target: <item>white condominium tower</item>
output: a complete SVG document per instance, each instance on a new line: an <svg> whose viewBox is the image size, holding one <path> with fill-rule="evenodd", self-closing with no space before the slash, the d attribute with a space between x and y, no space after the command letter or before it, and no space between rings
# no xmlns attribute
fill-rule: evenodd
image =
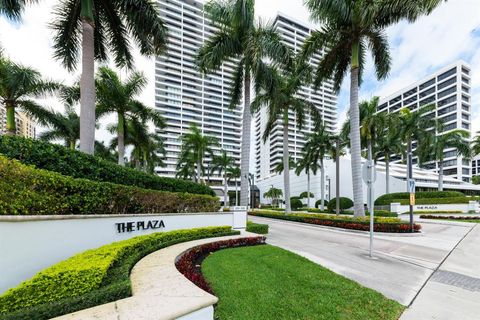
<svg viewBox="0 0 480 320"><path fill-rule="evenodd" d="M220 70L205 76L195 67L195 57L200 47L216 30L204 14L202 2L190 0L183 1L173 0L159 0L161 16L168 29L169 35L167 52L156 58L155 71L155 105L166 120L166 128L158 132L165 139L166 159L166 168L157 168L157 173L163 176L175 176L177 162L181 146L181 135L188 131L190 125L195 124L202 130L203 134L217 138L220 145L216 150L225 149L239 166L240 158L241 118L242 110L240 106L231 111L228 107L230 101L229 88L233 78L233 62L225 63ZM214 186L218 186L217 190L221 190L222 181L220 177L209 175L205 179L209 178ZM210 160L206 159L205 165L208 169Z"/></svg>
<svg viewBox="0 0 480 320"><path fill-rule="evenodd" d="M254 138L255 162L255 176L256 180L261 180L277 174L274 168L282 161L283 149L283 126L281 120L279 120L268 140L264 143L262 139L263 132L268 117L266 109L264 107L255 117L254 122L255 134ZM324 124L332 133L335 129L337 118L337 97L333 89L333 85L332 81L328 81L315 91L312 86L304 86L299 93L300 96L316 105L322 117ZM290 18L283 14L279 13L274 22L275 26L281 37L283 42L291 48L296 53L300 50L305 40L310 35L311 30L306 24ZM301 131L298 128L294 114L290 112L289 119L289 132L288 141L290 157L295 161L299 160L302 156L302 148L306 141L305 135L312 132L313 124L309 116ZM311 62L315 67L319 61L320 56L317 54L311 58Z"/></svg>
<svg viewBox="0 0 480 320"><path fill-rule="evenodd" d="M471 133L471 69L468 64L462 61L458 61L439 70L433 74L393 94L381 99L379 103L378 111L383 112L397 112L402 108L408 108L413 111L419 108L433 103L437 107L427 115L443 121L443 130L435 134L441 135L449 131L457 129L464 129ZM471 176L471 162L457 155L456 149L451 148L444 150L444 175L455 177L466 182L470 182ZM437 162L431 162L422 166L433 171L438 172L439 167ZM394 162L400 162L400 156L396 156ZM413 164L417 163L418 159L414 157Z"/></svg>

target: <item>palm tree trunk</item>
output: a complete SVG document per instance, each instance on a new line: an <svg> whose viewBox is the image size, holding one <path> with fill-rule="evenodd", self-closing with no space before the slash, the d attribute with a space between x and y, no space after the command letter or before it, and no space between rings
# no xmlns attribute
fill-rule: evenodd
<svg viewBox="0 0 480 320"><path fill-rule="evenodd" d="M326 208L324 207L325 195L325 171L323 157L320 161L321 167L321 204L320 208L322 211Z"/></svg>
<svg viewBox="0 0 480 320"><path fill-rule="evenodd" d="M148 161L147 151L143 151L143 171L146 172L148 171L147 167L148 167L147 159Z"/></svg>
<svg viewBox="0 0 480 320"><path fill-rule="evenodd" d="M307 173L307 208L310 208L310 170L308 170Z"/></svg>
<svg viewBox="0 0 480 320"><path fill-rule="evenodd" d="M285 122L284 120L283 137L283 165L284 169L283 173L284 177L285 204L285 214L289 214L291 212L290 193L289 169L289 160L288 137L288 120L286 120ZM287 116L288 118L288 113Z"/></svg>
<svg viewBox="0 0 480 320"><path fill-rule="evenodd" d="M93 24L86 19L82 19L82 73L80 83L80 102L81 106L80 115L80 151L90 154L94 154L95 124L95 96L94 73L94 29Z"/></svg>
<svg viewBox="0 0 480 320"><path fill-rule="evenodd" d="M126 165L125 164L124 160L125 150L125 139L124 135L125 119L124 114L118 111L117 137L118 151L118 164L122 166Z"/></svg>
<svg viewBox="0 0 480 320"><path fill-rule="evenodd" d="M438 191L443 191L443 159L440 159L439 164L439 170L438 187Z"/></svg>
<svg viewBox="0 0 480 320"><path fill-rule="evenodd" d="M227 207L228 206L227 202L228 194L228 184L226 174L224 174L224 207Z"/></svg>
<svg viewBox="0 0 480 320"><path fill-rule="evenodd" d="M336 215L339 215L340 211L340 162L340 142L338 138L337 137L336 146L336 160L335 158L336 166L336 211Z"/></svg>
<svg viewBox="0 0 480 320"><path fill-rule="evenodd" d="M244 106L242 122L242 130L241 153L241 181L240 204L242 206L248 206L249 185L248 180L249 171L250 153L251 116L250 109L250 90L251 82L249 70L245 70L244 87Z"/></svg>
<svg viewBox="0 0 480 320"><path fill-rule="evenodd" d="M15 112L15 108L13 103L11 102L7 102L6 105L6 134L9 135L16 135L16 131Z"/></svg>
<svg viewBox="0 0 480 320"><path fill-rule="evenodd" d="M235 178L235 205L238 206L238 189L237 178Z"/></svg>
<svg viewBox="0 0 480 320"><path fill-rule="evenodd" d="M75 140L70 140L69 144L69 148L72 150L76 149L75 148L76 142Z"/></svg>
<svg viewBox="0 0 480 320"><path fill-rule="evenodd" d="M365 216L363 194L363 188L361 172L361 149L360 140L359 117L358 97L359 85L359 44L358 41L352 46L352 63L351 76L350 99L350 129L351 151L352 181L353 186L354 208L354 216Z"/></svg>
<svg viewBox="0 0 480 320"><path fill-rule="evenodd" d="M197 175L196 182L199 183L200 183L201 175L201 161L199 158L197 161Z"/></svg>
<svg viewBox="0 0 480 320"><path fill-rule="evenodd" d="M389 194L390 188L390 176L389 172L390 170L389 165L390 165L389 161L389 157L387 156L385 157L386 173L386 194Z"/></svg>

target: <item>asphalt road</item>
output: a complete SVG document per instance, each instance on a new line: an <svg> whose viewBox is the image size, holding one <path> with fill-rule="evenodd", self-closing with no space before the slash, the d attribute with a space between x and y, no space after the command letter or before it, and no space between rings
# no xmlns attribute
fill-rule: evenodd
<svg viewBox="0 0 480 320"><path fill-rule="evenodd" d="M292 251L365 286L376 290L406 306L410 304L432 274L452 250L472 228L472 224L459 223L455 224L429 223L423 224L422 235L384 235L376 234L374 238L374 256L372 260L368 255L369 250L369 235L365 233L359 233L339 231L311 225L257 217L249 217L253 222L266 223L270 226L269 234L267 238L267 243Z"/></svg>

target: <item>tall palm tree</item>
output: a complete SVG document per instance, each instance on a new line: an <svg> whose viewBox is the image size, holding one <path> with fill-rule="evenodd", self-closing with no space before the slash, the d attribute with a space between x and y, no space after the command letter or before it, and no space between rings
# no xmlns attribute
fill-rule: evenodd
<svg viewBox="0 0 480 320"><path fill-rule="evenodd" d="M433 135L429 137L434 139L431 141L426 141L422 145L420 156L420 162L431 161L437 161L439 168L438 172L439 176L438 183L438 191L443 191L443 179L444 155L445 149L455 148L457 152L457 156L462 156L469 159L471 153L469 140L470 134L467 130L458 129L439 135Z"/></svg>
<svg viewBox="0 0 480 320"><path fill-rule="evenodd" d="M473 140L471 144L472 144L472 156L475 156L480 155L480 131L478 131L476 136Z"/></svg>
<svg viewBox="0 0 480 320"><path fill-rule="evenodd" d="M188 154L188 158L196 165L196 182L200 182L201 175L204 171L204 167L203 163L204 157L208 155L212 158L214 153L212 147L217 146L219 142L214 137L203 135L201 130L194 124L192 124L188 132L181 136L182 141L181 154L180 159L185 158L182 154Z"/></svg>
<svg viewBox="0 0 480 320"><path fill-rule="evenodd" d="M255 23L254 0L215 0L209 2L204 6L204 10L212 21L219 29L204 45L199 51L196 59L201 72L209 73L219 69L224 62L238 59L233 75L234 80L230 90L231 94L230 108L234 108L240 103L243 89L244 104L243 108L242 125L241 158L241 183L240 206L248 206L248 180L250 157L251 116L250 107L250 96L251 84L254 79L257 86L264 80L266 74L262 71L266 68L263 58L267 57L276 61L289 62L289 50L282 42L273 25L264 26Z"/></svg>
<svg viewBox="0 0 480 320"><path fill-rule="evenodd" d="M325 166L324 161L325 157L331 149L334 142L334 135L328 131L324 125L316 125L316 131L311 134L307 135L307 140L303 148L303 152L306 157L310 158L313 163L318 163L320 168L321 174L321 190L320 194L321 204L320 209L324 211L325 191Z"/></svg>
<svg viewBox="0 0 480 320"><path fill-rule="evenodd" d="M134 118L142 122L152 121L156 127L161 128L164 126L164 121L159 112L148 107L134 97L140 94L147 84L147 79L141 72L133 72L126 81L122 81L117 73L108 67L100 67L97 73L96 85L97 89L97 117L99 120L102 116L114 113L117 115L117 128L116 132L118 141L117 143L118 153L118 164L123 166L125 153L125 122Z"/></svg>
<svg viewBox="0 0 480 320"><path fill-rule="evenodd" d="M48 80L43 79L40 73L36 70L13 62L6 57L0 56L0 103L6 108L6 126L7 134L12 135L16 135L16 122L15 120L17 107L27 114L35 118L37 114L42 114L47 110L36 102L34 98L44 97L57 91L61 87L58 83Z"/></svg>
<svg viewBox="0 0 480 320"><path fill-rule="evenodd" d="M115 150L104 144L103 141L95 141L95 156L107 161L111 162L116 163L118 157ZM78 118L78 125L79 123L79 116Z"/></svg>
<svg viewBox="0 0 480 320"><path fill-rule="evenodd" d="M191 179L192 181L196 181L195 161L193 153L189 150L183 150L180 154L176 167L176 178L187 180Z"/></svg>
<svg viewBox="0 0 480 320"><path fill-rule="evenodd" d="M290 187L289 146L288 137L291 118L290 113L292 113L297 126L301 131L306 121L307 114L311 114L313 118L319 118L318 110L314 104L297 95L304 85L310 81L311 70L308 63L301 59L297 58L291 66L281 71L273 67L268 67L266 73L271 74L271 81L267 83L262 87L262 91L258 93L251 105L251 109L253 113L258 112L262 106L267 108L267 120L262 138L265 143L280 122L283 127L283 170L285 201L285 214L291 213L290 200Z"/></svg>
<svg viewBox="0 0 480 320"><path fill-rule="evenodd" d="M376 143L374 146L374 158L376 162L379 158L383 158L385 163L385 181L386 185L385 189L385 193L388 194L390 193L390 160L392 155L404 153L404 148L401 140L399 123L397 114L392 114L390 113L386 115L385 129L377 136Z"/></svg>
<svg viewBox="0 0 480 320"><path fill-rule="evenodd" d="M63 114L58 112L46 110L42 112L36 112L35 115L38 122L43 125L49 127L49 129L43 132L38 136L42 140L48 141L57 140L64 140L66 146L73 150L76 148L76 144L80 137L80 119L73 106L68 104L64 106L65 109Z"/></svg>
<svg viewBox="0 0 480 320"><path fill-rule="evenodd" d="M318 65L314 83L317 88L326 79L333 78L335 91L338 91L347 72L350 68L350 113L352 170L354 202L354 216L364 216L363 195L363 190L361 174L361 147L358 99L358 93L365 64L365 56L367 50L371 50L378 80L386 78L390 69L391 61L388 42L385 29L401 20L415 21L419 16L430 13L443 0L406 0L402 1L380 0L373 2L369 0L305 0L306 4L311 13L311 18L322 25L322 28L313 32L304 45L304 56L308 57L315 53L320 54L322 50L326 50Z"/></svg>
<svg viewBox="0 0 480 320"><path fill-rule="evenodd" d="M218 155L214 155L212 160L211 167L211 171L213 172L217 171L221 177L223 173L224 187L224 207L228 206L228 170L234 163L234 159L228 155L228 154L225 150L221 150L221 153Z"/></svg>
<svg viewBox="0 0 480 320"><path fill-rule="evenodd" d="M237 166L229 166L231 167L227 168L227 176L229 179L233 179L235 184L235 205L238 206L238 186L237 181L241 176L241 171L239 167Z"/></svg>
<svg viewBox="0 0 480 320"><path fill-rule="evenodd" d="M427 105L413 112L406 108L400 109L398 118L400 129L400 136L403 143L407 145L407 169L407 189L408 187L408 181L413 174L410 170L412 164L413 142L417 140L417 146L427 146L427 144L433 140L433 135L438 123L428 114L435 110L435 105ZM420 152L419 148L416 149Z"/></svg>
<svg viewBox="0 0 480 320"><path fill-rule="evenodd" d="M334 162L336 167L335 180L336 184L336 214L339 215L340 211L339 203L340 195L340 157L345 155L345 149L347 144L346 141L348 139L341 134L337 134L332 136L332 142L329 148L328 153Z"/></svg>
<svg viewBox="0 0 480 320"><path fill-rule="evenodd" d="M146 0L131 1L127 0L61 0L55 9L54 20L51 25L55 33L54 38L54 57L60 60L70 72L77 67L80 49L82 53L81 63L82 67L80 84L81 92L81 106L80 115L81 121L80 150L90 154L94 153L95 121L95 98L94 61L107 61L109 51L116 65L120 67L126 66L130 68L133 64L133 59L131 43L137 44L141 54L149 56L161 54L166 46L167 30L159 15L158 5L154 1Z"/></svg>

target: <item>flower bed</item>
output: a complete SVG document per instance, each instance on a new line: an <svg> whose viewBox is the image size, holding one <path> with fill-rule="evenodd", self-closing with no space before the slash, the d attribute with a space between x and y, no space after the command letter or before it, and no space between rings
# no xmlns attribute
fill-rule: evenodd
<svg viewBox="0 0 480 320"><path fill-rule="evenodd" d="M420 218L425 219L429 219L448 220L479 220L480 222L480 216L448 216L444 215L440 216L430 215L421 215Z"/></svg>
<svg viewBox="0 0 480 320"><path fill-rule="evenodd" d="M0 215L48 215L55 214L59 215L76 214L112 214L202 212L216 212L219 208L218 198L206 195L179 193L145 189L131 186L73 178L69 176L65 176L58 173L34 168L13 160L0 156Z"/></svg>
<svg viewBox="0 0 480 320"><path fill-rule="evenodd" d="M238 234L229 227L209 227L158 233L136 237L83 252L48 268L38 273L29 280L10 290L0 296L0 319L47 319L131 296L131 286L129 276L131 268L142 258L150 253L174 244L198 239Z"/></svg>
<svg viewBox="0 0 480 320"><path fill-rule="evenodd" d="M293 214L287 215L266 211L250 211L250 215L284 220L333 227L347 229L366 231L369 231L369 217L358 218L352 217L315 214ZM374 232L401 233L410 233L410 225L401 221L399 218L392 218L374 217ZM414 231L418 233L422 227L418 224L414 224Z"/></svg>
<svg viewBox="0 0 480 320"><path fill-rule="evenodd" d="M203 276L200 269L201 262L208 254L222 249L229 248L258 245L265 244L266 237L261 236L257 237L242 238L220 241L201 245L193 248L184 253L176 262L176 267L186 278L205 291L214 294L208 283Z"/></svg>

